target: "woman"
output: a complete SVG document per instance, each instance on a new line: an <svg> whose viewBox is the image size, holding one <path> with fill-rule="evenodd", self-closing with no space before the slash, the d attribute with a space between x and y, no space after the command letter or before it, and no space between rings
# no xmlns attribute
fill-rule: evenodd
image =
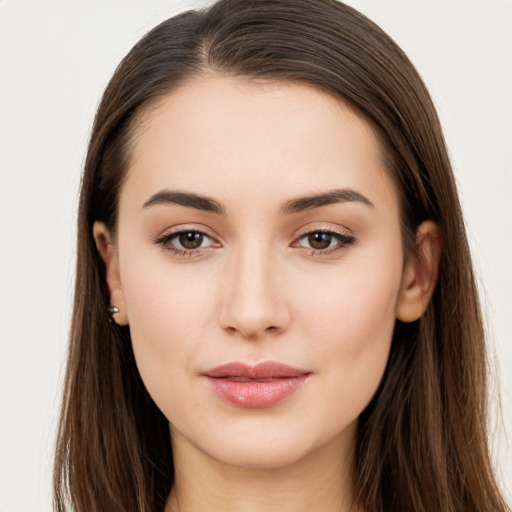
<svg viewBox="0 0 512 512"><path fill-rule="evenodd" d="M65 510L68 495L75 510L142 511L248 510L475 511L506 510L490 465L485 428L485 348L480 309L456 191L437 116L423 83L404 54L378 27L349 7L331 0L263 0L247 2L224 0L204 12L189 12L168 20L145 36L122 62L106 90L94 124L82 185L75 309L55 472L57 510Z"/></svg>

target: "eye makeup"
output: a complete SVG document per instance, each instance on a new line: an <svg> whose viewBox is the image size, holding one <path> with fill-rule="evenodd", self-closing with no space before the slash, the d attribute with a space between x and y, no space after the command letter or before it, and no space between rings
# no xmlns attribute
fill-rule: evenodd
<svg viewBox="0 0 512 512"><path fill-rule="evenodd" d="M222 247L222 244L202 230L196 229L181 229L156 237L151 241L160 246L165 250L179 257L193 257L203 255L205 252ZM304 232L289 246L304 250L305 254L309 256L316 256L321 257L331 255L341 251L354 244L356 240L354 236L329 229L322 229L316 228Z"/></svg>
<svg viewBox="0 0 512 512"><path fill-rule="evenodd" d="M187 257L200 256L206 250L222 247L220 243L215 240L205 232L197 229L181 229L183 230L174 231L155 238L153 242L175 255L181 257Z"/></svg>
<svg viewBox="0 0 512 512"><path fill-rule="evenodd" d="M331 230L316 229L301 235L295 247L302 247L308 249L308 255L312 256L317 255L323 256L332 254L340 251L355 243L355 237ZM302 240L310 246L299 244Z"/></svg>

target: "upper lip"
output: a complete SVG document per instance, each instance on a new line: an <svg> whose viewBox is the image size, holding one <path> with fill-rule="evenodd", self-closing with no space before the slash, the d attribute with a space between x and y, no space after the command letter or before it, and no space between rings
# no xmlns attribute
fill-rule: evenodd
<svg viewBox="0 0 512 512"><path fill-rule="evenodd" d="M251 379L264 379L277 378L296 377L309 374L312 371L296 368L282 363L271 361L267 361L252 365L241 362L231 362L206 371L203 375L216 378L226 378L237 377Z"/></svg>

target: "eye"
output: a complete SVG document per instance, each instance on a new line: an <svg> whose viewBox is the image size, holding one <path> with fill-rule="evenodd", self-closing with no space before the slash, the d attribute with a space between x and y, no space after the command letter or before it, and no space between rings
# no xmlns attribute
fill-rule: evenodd
<svg viewBox="0 0 512 512"><path fill-rule="evenodd" d="M205 239L205 235L199 232L189 231L187 232L182 232L174 236L171 240L176 239L183 248L188 249L196 249L200 247L203 243Z"/></svg>
<svg viewBox="0 0 512 512"><path fill-rule="evenodd" d="M156 244L160 245L165 249L175 254L183 256L190 256L197 253L202 249L215 246L219 247L220 245L204 232L197 230L182 230L163 235L154 240Z"/></svg>
<svg viewBox="0 0 512 512"><path fill-rule="evenodd" d="M310 254L329 254L345 248L350 245L355 243L355 237L333 231L316 230L305 234L300 237L296 245L310 250Z"/></svg>

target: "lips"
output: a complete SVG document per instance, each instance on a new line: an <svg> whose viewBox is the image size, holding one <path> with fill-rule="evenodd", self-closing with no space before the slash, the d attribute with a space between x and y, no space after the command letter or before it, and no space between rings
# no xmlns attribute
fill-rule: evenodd
<svg viewBox="0 0 512 512"><path fill-rule="evenodd" d="M253 366L238 362L229 363L209 370L203 374L213 390L219 397L233 405L245 408L266 408L277 404L297 391L311 374L309 370L298 369L281 363L269 361Z"/></svg>

